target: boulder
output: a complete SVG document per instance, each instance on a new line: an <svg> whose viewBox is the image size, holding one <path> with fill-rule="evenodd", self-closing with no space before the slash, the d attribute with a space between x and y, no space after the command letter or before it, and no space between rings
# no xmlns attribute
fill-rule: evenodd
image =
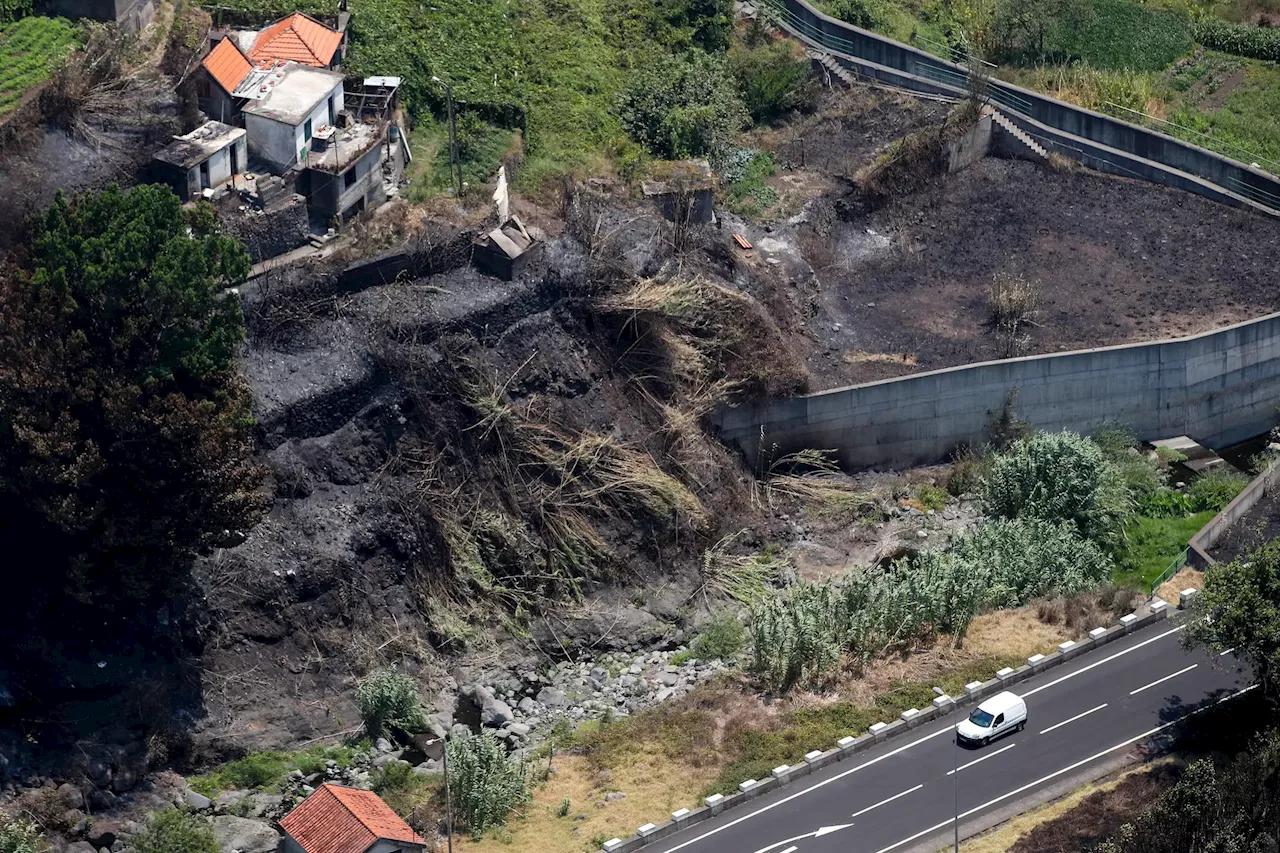
<svg viewBox="0 0 1280 853"><path fill-rule="evenodd" d="M84 805L84 797L80 790L75 786L69 783L64 783L58 786L57 792L60 802L68 809L82 809Z"/></svg>
<svg viewBox="0 0 1280 853"><path fill-rule="evenodd" d="M112 780L112 791L117 794L123 794L133 789L137 784L139 780L138 774L132 769L128 767L121 766L114 772Z"/></svg>
<svg viewBox="0 0 1280 853"><path fill-rule="evenodd" d="M566 703L566 697L562 690L552 687L543 687L537 695L536 701L543 705L554 708L562 708Z"/></svg>
<svg viewBox="0 0 1280 853"><path fill-rule="evenodd" d="M497 729L515 718L508 704L491 696L484 701L481 710L481 721L483 725Z"/></svg>
<svg viewBox="0 0 1280 853"><path fill-rule="evenodd" d="M238 804L249 796L251 792L243 790L232 790L220 792L214 799L213 802L215 808L220 811L228 809Z"/></svg>
<svg viewBox="0 0 1280 853"><path fill-rule="evenodd" d="M98 853L98 848L86 841L78 841L72 843L65 848L65 853Z"/></svg>
<svg viewBox="0 0 1280 853"><path fill-rule="evenodd" d="M183 795L183 801L187 807L197 811L205 810L212 806L212 800L209 798L197 792L190 790L186 790Z"/></svg>
<svg viewBox="0 0 1280 853"><path fill-rule="evenodd" d="M278 793L268 793L261 792L250 795L247 799L249 806L249 816L259 818L277 813L283 803L283 795Z"/></svg>
<svg viewBox="0 0 1280 853"><path fill-rule="evenodd" d="M88 804L93 810L101 812L109 810L115 806L117 799L116 795L108 790L92 790L87 797Z"/></svg>
<svg viewBox="0 0 1280 853"><path fill-rule="evenodd" d="M527 724L517 723L511 723L506 729L516 736L523 738L528 736L530 732L530 728Z"/></svg>
<svg viewBox="0 0 1280 853"><path fill-rule="evenodd" d="M523 714L527 716L533 714L536 710L537 706L535 702L532 698L526 696L519 701L518 706L518 710Z"/></svg>
<svg viewBox="0 0 1280 853"><path fill-rule="evenodd" d="M375 742L374 747L377 752L382 753L386 753L392 751L392 746L389 740L380 737Z"/></svg>
<svg viewBox="0 0 1280 853"><path fill-rule="evenodd" d="M213 830L218 844L223 853L276 853L280 837L273 827L266 822L228 815L219 815L212 820Z"/></svg>

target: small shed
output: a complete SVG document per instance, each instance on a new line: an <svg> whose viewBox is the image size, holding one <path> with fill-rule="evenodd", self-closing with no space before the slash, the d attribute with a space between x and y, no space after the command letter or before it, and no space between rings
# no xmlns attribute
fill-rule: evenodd
<svg viewBox="0 0 1280 853"><path fill-rule="evenodd" d="M653 165L649 178L641 182L644 197L653 201L668 221L682 221L705 225L714 222L713 198L714 174L708 160L662 161Z"/></svg>
<svg viewBox="0 0 1280 853"><path fill-rule="evenodd" d="M217 121L209 121L187 134L175 137L173 142L154 155L153 171L158 179L170 185L184 202L201 195L204 189L218 189L247 166L247 150L246 131Z"/></svg>
<svg viewBox="0 0 1280 853"><path fill-rule="evenodd" d="M473 241L473 262L481 272L509 281L516 277L541 246L530 234L518 216L512 215L502 225L489 231Z"/></svg>
<svg viewBox="0 0 1280 853"><path fill-rule="evenodd" d="M426 842L419 836L374 792L325 783L279 821L286 834L283 845L283 853L424 853Z"/></svg>

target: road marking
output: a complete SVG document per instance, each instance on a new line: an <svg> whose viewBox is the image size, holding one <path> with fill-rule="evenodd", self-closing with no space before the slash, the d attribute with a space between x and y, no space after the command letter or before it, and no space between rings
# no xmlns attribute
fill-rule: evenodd
<svg viewBox="0 0 1280 853"><path fill-rule="evenodd" d="M1103 704L1063 721L1053 725L1042 731L1038 734L1043 735L1069 723L1073 722L1108 706L1108 702Z"/></svg>
<svg viewBox="0 0 1280 853"><path fill-rule="evenodd" d="M771 803L739 818L710 830L690 840L666 849L661 853L671 853L706 839L724 830L751 819L841 779L939 736L951 733L953 729L949 726L936 732L926 735L883 755L824 780L789 796ZM797 838L810 837L806 834Z"/></svg>
<svg viewBox="0 0 1280 853"><path fill-rule="evenodd" d="M899 793L877 803L852 814L851 817L856 817L911 793L918 790L923 787L923 782L914 787Z"/></svg>
<svg viewBox="0 0 1280 853"><path fill-rule="evenodd" d="M947 772L948 777L949 776L968 768L1008 750L1016 746L1016 743L1010 743L1009 745L993 752L987 754L955 769Z"/></svg>
<svg viewBox="0 0 1280 853"><path fill-rule="evenodd" d="M974 814L1011 797L1042 784L1108 754L1129 746L1136 742L1161 731L1191 716L1244 694L1256 688L1255 684L1228 695L1218 700L1212 705L1194 710L1174 720L1163 724L1085 759L1005 794L958 815L954 820L944 821L887 847L881 849L876 853L888 853L902 846L950 825L954 822Z"/></svg>
<svg viewBox="0 0 1280 853"><path fill-rule="evenodd" d="M1101 660L1062 676L1055 680L1021 694L1025 698L1088 671L1145 646L1184 629L1186 625L1184 624L1128 648Z"/></svg>
<svg viewBox="0 0 1280 853"><path fill-rule="evenodd" d="M1235 647L1231 647L1219 653L1219 657L1229 654L1235 650Z"/></svg>
<svg viewBox="0 0 1280 853"><path fill-rule="evenodd" d="M853 823L846 824L823 826L813 832L806 833L783 840L762 848L754 853L765 853L777 847L790 844L792 842L807 838L817 838L852 826ZM794 853L798 848L795 846L791 846L780 853Z"/></svg>
<svg viewBox="0 0 1280 853"><path fill-rule="evenodd" d="M1198 664L1192 664L1192 665L1134 690L1128 694L1132 696L1176 677L1198 667Z"/></svg>

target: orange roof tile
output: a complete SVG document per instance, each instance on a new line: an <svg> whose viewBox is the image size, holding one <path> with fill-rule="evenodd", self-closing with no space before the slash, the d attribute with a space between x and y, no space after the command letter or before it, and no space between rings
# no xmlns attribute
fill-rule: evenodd
<svg viewBox="0 0 1280 853"><path fill-rule="evenodd" d="M223 38L202 61L202 65L228 94L233 93L254 67L230 38Z"/></svg>
<svg viewBox="0 0 1280 853"><path fill-rule="evenodd" d="M342 41L342 34L301 13L294 13L260 32L249 55L255 62L267 60L284 60L321 68L328 66Z"/></svg>
<svg viewBox="0 0 1280 853"><path fill-rule="evenodd" d="M279 825L308 853L364 853L376 840L385 839L423 845L425 841L417 835L373 792L325 783L281 820Z"/></svg>

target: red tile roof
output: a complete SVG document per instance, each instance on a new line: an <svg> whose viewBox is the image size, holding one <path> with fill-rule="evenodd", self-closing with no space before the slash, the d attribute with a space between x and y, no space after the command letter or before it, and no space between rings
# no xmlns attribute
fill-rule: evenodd
<svg viewBox="0 0 1280 853"><path fill-rule="evenodd" d="M306 65L323 68L328 67L343 38L342 34L301 13L294 13L260 32L248 56L255 62L274 60L293 61Z"/></svg>
<svg viewBox="0 0 1280 853"><path fill-rule="evenodd" d="M417 835L373 792L325 783L281 820L279 825L308 853L363 853L380 838L422 845L426 842Z"/></svg>
<svg viewBox="0 0 1280 853"><path fill-rule="evenodd" d="M231 38L223 38L203 60L202 65L227 93L231 94L251 71L253 67Z"/></svg>

